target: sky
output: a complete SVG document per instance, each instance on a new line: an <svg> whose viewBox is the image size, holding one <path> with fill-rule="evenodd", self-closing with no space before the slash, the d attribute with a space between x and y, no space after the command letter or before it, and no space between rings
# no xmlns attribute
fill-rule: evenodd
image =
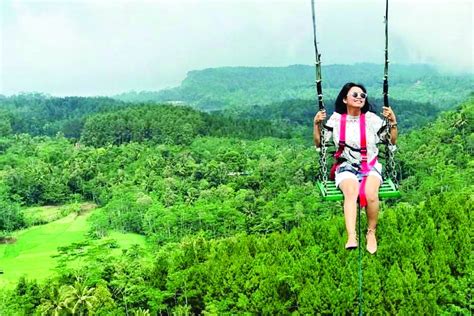
<svg viewBox="0 0 474 316"><path fill-rule="evenodd" d="M189 71L224 66L286 66L296 64L314 65L311 0L48 0L0 0L0 94L9 95L25 92L40 92L57 96L78 95L82 96L111 95L129 91L154 91L179 85ZM389 0L389 51L391 63L407 64L420 62L434 64L444 71L474 74L473 57L473 0ZM385 0L315 0L316 10L318 48L322 56L322 65L365 62L384 63L384 28Z"/></svg>

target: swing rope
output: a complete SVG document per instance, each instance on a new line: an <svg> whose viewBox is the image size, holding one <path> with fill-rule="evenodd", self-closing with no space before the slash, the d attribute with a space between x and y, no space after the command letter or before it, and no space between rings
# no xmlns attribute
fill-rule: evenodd
<svg viewBox="0 0 474 316"><path fill-rule="evenodd" d="M321 55L318 51L317 42L316 21L314 0L312 0L312 12L313 30L313 34L315 54L315 69L316 73L315 75L316 79L315 83L316 91L316 95L318 102L318 108L325 111L325 107L323 99L322 85L321 64ZM319 179L326 185L328 181L327 162L327 149L325 133L326 133L325 129L322 122L319 124L319 128L321 135L321 153L319 157L319 161L320 169Z"/></svg>
<svg viewBox="0 0 474 316"><path fill-rule="evenodd" d="M385 107L390 107L389 102L388 95L389 97L388 91L389 87L388 82L388 67L389 63L388 54L388 0L386 0L385 15L384 21L385 25L385 60L384 67L383 90L383 98ZM398 187L398 179L397 175L395 162L394 157L394 153L390 147L391 142L390 131L390 125L387 118L384 118L385 124L385 129L388 136L387 145L385 149L387 160L387 168L386 175L394 181L396 186Z"/></svg>

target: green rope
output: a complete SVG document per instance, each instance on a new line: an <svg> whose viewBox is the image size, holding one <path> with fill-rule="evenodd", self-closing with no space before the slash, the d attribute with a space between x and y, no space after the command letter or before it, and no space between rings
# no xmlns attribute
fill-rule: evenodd
<svg viewBox="0 0 474 316"><path fill-rule="evenodd" d="M361 316L362 314L363 297L362 296L362 282L363 278L362 273L362 260L361 239L361 209L359 203L358 206L358 237L359 235L358 242L358 249L359 253L358 257L359 265L359 274L358 272L359 278L359 315Z"/></svg>

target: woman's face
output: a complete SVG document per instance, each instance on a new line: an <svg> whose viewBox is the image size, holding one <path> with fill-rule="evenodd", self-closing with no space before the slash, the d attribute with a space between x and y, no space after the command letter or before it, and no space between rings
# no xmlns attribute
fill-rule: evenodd
<svg viewBox="0 0 474 316"><path fill-rule="evenodd" d="M349 108L356 109L362 109L362 108L365 104L366 98L367 96L360 87L352 87L348 92L347 96L343 99L343 101L346 105L349 111Z"/></svg>

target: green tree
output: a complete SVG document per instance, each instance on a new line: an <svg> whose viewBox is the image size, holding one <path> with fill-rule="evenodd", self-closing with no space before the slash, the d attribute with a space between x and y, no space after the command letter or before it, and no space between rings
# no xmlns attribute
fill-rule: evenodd
<svg viewBox="0 0 474 316"><path fill-rule="evenodd" d="M83 315L89 312L93 309L94 303L97 299L94 295L95 288L87 286L84 282L80 280L76 280L73 285L69 285L63 289L64 293L64 299L63 304L68 307L68 308L73 315Z"/></svg>

